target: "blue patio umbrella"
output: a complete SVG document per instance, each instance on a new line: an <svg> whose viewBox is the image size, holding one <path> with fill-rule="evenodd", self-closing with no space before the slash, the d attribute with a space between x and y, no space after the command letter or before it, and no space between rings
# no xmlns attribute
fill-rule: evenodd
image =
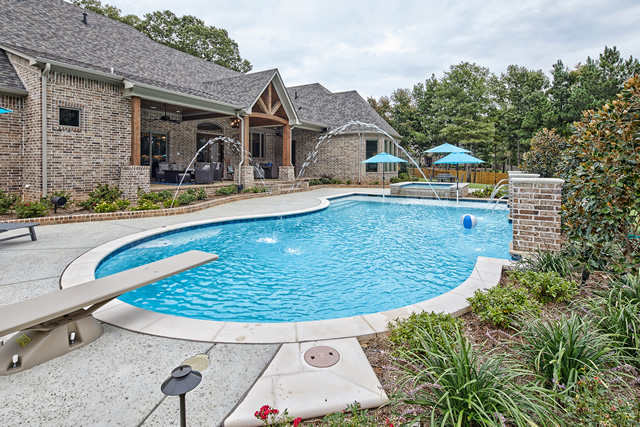
<svg viewBox="0 0 640 427"><path fill-rule="evenodd" d="M452 153L433 163L436 164L456 164L456 190L458 190L458 164L472 164L483 163L484 161L472 156L462 152Z"/></svg>
<svg viewBox="0 0 640 427"><path fill-rule="evenodd" d="M6 113L10 113L13 111L11 110L0 107L0 114Z"/></svg>
<svg viewBox="0 0 640 427"><path fill-rule="evenodd" d="M471 151L453 145L448 143L445 143L438 146L425 151L423 152L428 153L470 153Z"/></svg>
<svg viewBox="0 0 640 427"><path fill-rule="evenodd" d="M385 152L383 152L366 159L360 163L407 163L407 161L392 155ZM383 196L384 198L384 167L383 169L383 177L382 182Z"/></svg>

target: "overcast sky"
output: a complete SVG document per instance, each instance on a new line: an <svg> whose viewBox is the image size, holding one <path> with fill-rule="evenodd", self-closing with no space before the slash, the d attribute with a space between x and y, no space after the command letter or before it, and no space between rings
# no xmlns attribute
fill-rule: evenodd
<svg viewBox="0 0 640 427"><path fill-rule="evenodd" d="M547 73L559 58L570 68L590 56L596 59L606 46L616 46L625 58L640 56L640 1L634 0L535 0L475 0L361 1L339 0L238 0L234 1L204 0L101 0L121 9L123 13L141 16L151 11L168 9L179 15L194 15L204 20L206 24L225 29L239 45L241 55L253 64L253 71L278 68L286 85L291 86L319 82L333 92L357 90L363 97L389 95L397 88L410 88L434 74L439 77L453 65L465 61L487 67L496 74L504 72L509 64L515 64Z"/></svg>

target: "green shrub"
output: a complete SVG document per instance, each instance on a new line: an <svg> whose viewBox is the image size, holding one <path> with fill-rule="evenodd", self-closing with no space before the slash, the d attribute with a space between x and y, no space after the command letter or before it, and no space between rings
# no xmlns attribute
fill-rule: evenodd
<svg viewBox="0 0 640 427"><path fill-rule="evenodd" d="M474 197L485 198L490 198L495 188L494 186L488 186L481 189L475 189L470 195ZM498 199L503 196L508 194L508 190L505 186L494 195L494 199Z"/></svg>
<svg viewBox="0 0 640 427"><path fill-rule="evenodd" d="M390 180L391 183L396 183L410 181L415 181L418 179L414 177L411 177L408 173L400 172L397 177L392 177Z"/></svg>
<svg viewBox="0 0 640 427"><path fill-rule="evenodd" d="M99 202L96 206L95 205L93 211L97 213L115 212L119 209L115 202L101 201L103 202Z"/></svg>
<svg viewBox="0 0 640 427"><path fill-rule="evenodd" d="M197 188L199 189L195 190L195 195L197 200L206 200L208 196L207 195L206 191L202 188Z"/></svg>
<svg viewBox="0 0 640 427"><path fill-rule="evenodd" d="M4 191L0 190L0 215L6 214L15 204L19 199L16 195L10 194L6 194Z"/></svg>
<svg viewBox="0 0 640 427"><path fill-rule="evenodd" d="M339 185L343 183L342 182L340 179L332 179L331 182L331 184Z"/></svg>
<svg viewBox="0 0 640 427"><path fill-rule="evenodd" d="M561 302L569 300L578 293L578 285L576 282L564 279L557 272L548 272L528 271L524 272L514 271L509 273L510 278L517 281L520 285L524 286L537 300L544 304L548 302L555 301Z"/></svg>
<svg viewBox="0 0 640 427"><path fill-rule="evenodd" d="M166 209L174 207L179 207L180 205L180 201L176 198L175 200L169 199L165 200L162 202L162 206Z"/></svg>
<svg viewBox="0 0 640 427"><path fill-rule="evenodd" d="M309 181L309 185L312 186L320 185L323 183L318 179L310 179Z"/></svg>
<svg viewBox="0 0 640 427"><path fill-rule="evenodd" d="M89 193L89 197L86 201L77 203L77 204L85 209L90 210L94 210L96 206L102 202L114 202L118 200L122 197L122 191L116 186L111 186L108 184L98 184L94 190Z"/></svg>
<svg viewBox="0 0 640 427"><path fill-rule="evenodd" d="M323 427L376 427L377 425L375 414L370 414L368 411L361 409L361 406L357 401L345 407L347 408L341 412L336 412L323 417L319 425Z"/></svg>
<svg viewBox="0 0 640 427"><path fill-rule="evenodd" d="M36 202L27 202L17 201L15 204L14 209L18 218L30 218L41 217L46 216L49 212L52 206L51 202L46 199L42 199Z"/></svg>
<svg viewBox="0 0 640 427"><path fill-rule="evenodd" d="M525 315L538 315L540 312L540 303L530 298L526 290L521 288L516 288L512 283L504 286L498 285L486 291L477 290L472 297L467 298L471 305L471 310L476 314L484 321L488 321L499 327L508 328L516 318Z"/></svg>
<svg viewBox="0 0 640 427"><path fill-rule="evenodd" d="M268 190L268 188L263 186L259 187L256 186L252 187L243 189L242 193L260 193L267 192Z"/></svg>
<svg viewBox="0 0 640 427"><path fill-rule="evenodd" d="M416 425L463 426L490 426L505 425L507 418L514 425L554 425L553 403L549 397L550 393L532 381L523 381L527 372L509 364L504 358L490 353L483 353L481 358L466 337L457 331L453 340L445 332L440 333L442 344L425 333L421 337L423 348L418 352L402 348L397 364L405 373L400 384L402 390L410 389L392 396L396 403L419 406L421 407L406 425Z"/></svg>
<svg viewBox="0 0 640 427"><path fill-rule="evenodd" d="M237 186L235 184L227 186L218 188L215 192L216 195L230 195L236 193L237 193Z"/></svg>
<svg viewBox="0 0 640 427"><path fill-rule="evenodd" d="M373 185L380 185L380 181L376 180L374 182L373 180Z"/></svg>
<svg viewBox="0 0 640 427"><path fill-rule="evenodd" d="M179 203L179 205L187 205L195 201L197 196L193 193L191 193L188 191L182 193L177 196L175 201ZM174 208L176 206L175 202L174 204Z"/></svg>
<svg viewBox="0 0 640 427"><path fill-rule="evenodd" d="M628 395L620 395L620 391L612 391L601 377L583 379L577 382L574 395L565 395L563 403L567 411L568 425L595 426L635 426L640 425L640 398L632 393L625 393Z"/></svg>
<svg viewBox="0 0 640 427"><path fill-rule="evenodd" d="M160 206L148 200L144 199L140 199L137 205L135 206L130 207L129 210L133 211L150 210L160 209Z"/></svg>
<svg viewBox="0 0 640 427"><path fill-rule="evenodd" d="M517 268L520 270L530 270L540 272L554 272L565 278L568 278L573 275L573 268L569 259L571 256L563 252L556 252L539 249L537 251L521 259L517 264Z"/></svg>
<svg viewBox="0 0 640 427"><path fill-rule="evenodd" d="M391 322L387 325L390 332L389 339L397 348L401 346L418 351L422 346L421 337L424 333L428 333L435 340L442 344L441 334L443 333L453 340L456 333L461 330L463 323L462 319L454 318L449 314L421 312L422 313L412 313L407 319L396 319L395 323Z"/></svg>
<svg viewBox="0 0 640 427"><path fill-rule="evenodd" d="M588 320L578 316L574 313L567 319L564 315L558 320L543 320L537 319L522 323L518 338L521 338L513 344L517 353L534 372L545 378L546 386L560 392L568 392L573 393L573 389L577 382L583 379L590 378L602 371L607 367L615 367L620 360L616 352L612 350L613 341L609 335L603 333Z"/></svg>
<svg viewBox="0 0 640 427"><path fill-rule="evenodd" d="M640 274L633 275L629 274L621 278L614 280L608 292L599 292L589 303L590 312L593 319L601 329L611 335L621 353L629 358L630 362L640 368Z"/></svg>
<svg viewBox="0 0 640 427"><path fill-rule="evenodd" d="M352 184L352 180L349 179L345 181L346 186L347 185L351 185Z"/></svg>

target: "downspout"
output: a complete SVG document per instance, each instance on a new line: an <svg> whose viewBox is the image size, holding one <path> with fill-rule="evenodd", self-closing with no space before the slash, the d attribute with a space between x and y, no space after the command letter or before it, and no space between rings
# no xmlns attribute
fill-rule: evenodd
<svg viewBox="0 0 640 427"><path fill-rule="evenodd" d="M47 161L47 119L47 88L48 78L51 67L51 63L46 63L45 67L42 72L42 92L41 96L42 102L42 112L41 110L42 118L41 122L42 124L42 197L46 197L48 192L47 183L47 170L48 166Z"/></svg>
<svg viewBox="0 0 640 427"><path fill-rule="evenodd" d="M244 116L240 116L240 112L236 112L236 116L241 122L240 130L241 132L240 138L241 146L241 152L240 161L238 165L237 173L238 179L238 185L242 184L241 183L241 179L242 175L241 176L242 165L244 161L244 148L245 130L244 128L245 124L244 120Z"/></svg>
<svg viewBox="0 0 640 427"><path fill-rule="evenodd" d="M361 157L362 139L362 133L358 133L359 138L358 149L358 160L357 164L358 172L358 185L362 184L361 183L361 169L362 167L360 162L361 162L362 155Z"/></svg>

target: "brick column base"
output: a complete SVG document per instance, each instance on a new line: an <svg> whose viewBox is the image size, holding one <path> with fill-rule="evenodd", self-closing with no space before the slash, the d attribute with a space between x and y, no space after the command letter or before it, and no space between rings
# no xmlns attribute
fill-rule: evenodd
<svg viewBox="0 0 640 427"><path fill-rule="evenodd" d="M133 166L129 165L121 167L119 187L126 199L133 203L137 203L138 199L137 190L139 188L146 192L150 192L150 170L149 166Z"/></svg>
<svg viewBox="0 0 640 427"><path fill-rule="evenodd" d="M238 174L236 183L239 185L244 185L245 188L253 187L255 182L254 175L254 171L253 166L249 165L242 165L240 169L240 174Z"/></svg>
<svg viewBox="0 0 640 427"><path fill-rule="evenodd" d="M561 193L564 180L551 178L514 178L510 179L512 186L512 207L513 239L512 254L518 254L533 252L539 249L553 251L559 251L561 247Z"/></svg>
<svg viewBox="0 0 640 427"><path fill-rule="evenodd" d="M279 179L287 182L291 182L295 181L295 167L293 166L280 166L279 169L278 173L279 175Z"/></svg>

